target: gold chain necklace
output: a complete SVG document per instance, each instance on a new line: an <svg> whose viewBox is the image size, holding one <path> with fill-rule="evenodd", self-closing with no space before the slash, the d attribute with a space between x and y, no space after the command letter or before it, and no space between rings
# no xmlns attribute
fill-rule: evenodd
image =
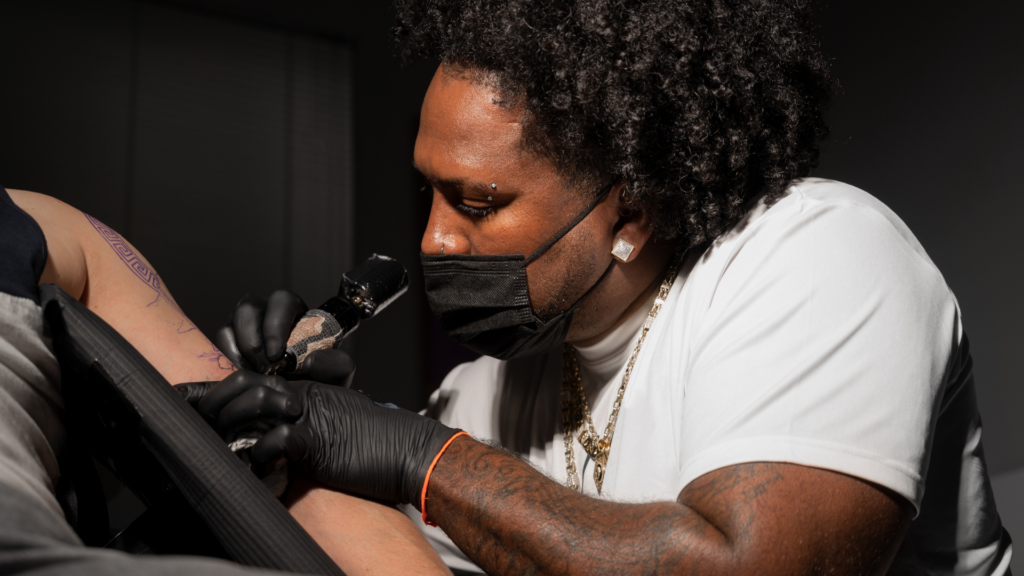
<svg viewBox="0 0 1024 576"><path fill-rule="evenodd" d="M564 444L567 470L567 486L582 494L582 486L576 469L573 446L575 431L586 425L579 435L580 444L595 463L594 480L599 496L601 491L619 410L637 357L648 332L667 297L678 271L679 259L675 258L668 268L653 306L644 324L639 338L626 367L622 382L618 390L603 437L598 437L592 421L589 408L582 386L576 349L566 342L563 347L563 380L561 399Z"/></svg>

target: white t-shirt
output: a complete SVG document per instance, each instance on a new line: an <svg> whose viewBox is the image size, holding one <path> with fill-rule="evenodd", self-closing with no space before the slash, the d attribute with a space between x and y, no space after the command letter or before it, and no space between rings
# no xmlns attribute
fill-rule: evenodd
<svg viewBox="0 0 1024 576"><path fill-rule="evenodd" d="M957 303L938 270L903 222L879 201L861 190L833 181L810 179L798 182L770 208L759 201L740 223L703 252L690 252L639 354L621 407L601 497L618 501L673 501L689 482L715 469L755 461L787 462L837 471L882 485L905 497L919 512L909 531L918 557L909 560L936 574L1002 574L1008 571L1011 546L997 514L984 463L970 358ZM561 349L546 354L504 362L487 357L456 367L431 399L441 421L481 439L492 439L521 454L558 483L566 480L559 397L562 379ZM627 361L649 310L648 305L598 344L579 350L583 382L596 430L602 435ZM439 530L423 527L425 533L452 568L475 568ZM576 461L585 493L595 496L593 465L576 441Z"/></svg>

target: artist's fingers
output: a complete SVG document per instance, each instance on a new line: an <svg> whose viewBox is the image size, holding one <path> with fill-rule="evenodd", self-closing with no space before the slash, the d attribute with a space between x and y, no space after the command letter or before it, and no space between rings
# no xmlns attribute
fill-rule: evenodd
<svg viewBox="0 0 1024 576"><path fill-rule="evenodd" d="M286 392L287 381L278 376L270 376L248 371L239 371L230 375L220 382L215 384L198 402L197 411L205 418L211 421L217 421L221 410L230 402L252 388L264 387L276 390L280 392Z"/></svg>
<svg viewBox="0 0 1024 576"><path fill-rule="evenodd" d="M301 297L293 292L286 290L278 290L271 294L267 301L265 315L263 321L263 338L265 345L266 358L271 364L282 358L285 352L285 348L292 329L298 320L309 309Z"/></svg>
<svg viewBox="0 0 1024 576"><path fill-rule="evenodd" d="M304 379L337 386L350 387L355 371L355 364L351 357L342 350L332 349L314 351L308 355L304 361L299 375Z"/></svg>
<svg viewBox="0 0 1024 576"><path fill-rule="evenodd" d="M253 471L259 476L264 476L269 467L281 458L294 462L304 460L313 445L312 441L307 435L304 427L285 424L277 427L270 431L254 444L250 453L250 460Z"/></svg>
<svg viewBox="0 0 1024 576"><path fill-rule="evenodd" d="M217 423L217 430L225 440L232 441L240 431L256 428L264 429L282 424L295 422L302 413L301 402L296 395L283 393L264 386L258 386L247 390L224 406L219 413Z"/></svg>
<svg viewBox="0 0 1024 576"><path fill-rule="evenodd" d="M242 356L235 338L235 334L231 318L227 323L215 332L213 340L216 346L224 356L238 368L242 370L252 370L252 367L246 362Z"/></svg>
<svg viewBox="0 0 1024 576"><path fill-rule="evenodd" d="M214 381L209 381L205 382L193 382L181 383L174 386L174 390L185 399L185 401L195 408L205 393L211 389L218 382Z"/></svg>
<svg viewBox="0 0 1024 576"><path fill-rule="evenodd" d="M264 373L270 367L265 352L265 344L263 334L263 322L267 304L265 299L247 295L237 305L232 316L232 325L240 353L247 363L257 372Z"/></svg>

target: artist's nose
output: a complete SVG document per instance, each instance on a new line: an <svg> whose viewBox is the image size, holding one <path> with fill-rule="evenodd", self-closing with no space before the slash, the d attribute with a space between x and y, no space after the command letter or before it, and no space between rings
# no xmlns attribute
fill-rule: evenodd
<svg viewBox="0 0 1024 576"><path fill-rule="evenodd" d="M421 241L421 250L424 254L433 255L467 254L471 253L470 244L462 232L461 227L465 219L450 204L441 193L434 191L429 219Z"/></svg>

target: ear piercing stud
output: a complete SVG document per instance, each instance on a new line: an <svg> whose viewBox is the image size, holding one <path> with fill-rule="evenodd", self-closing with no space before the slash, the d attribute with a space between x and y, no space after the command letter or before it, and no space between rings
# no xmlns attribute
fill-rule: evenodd
<svg viewBox="0 0 1024 576"><path fill-rule="evenodd" d="M634 246L628 242L619 238L611 251L612 256L624 263L625 263L633 251L634 250Z"/></svg>

